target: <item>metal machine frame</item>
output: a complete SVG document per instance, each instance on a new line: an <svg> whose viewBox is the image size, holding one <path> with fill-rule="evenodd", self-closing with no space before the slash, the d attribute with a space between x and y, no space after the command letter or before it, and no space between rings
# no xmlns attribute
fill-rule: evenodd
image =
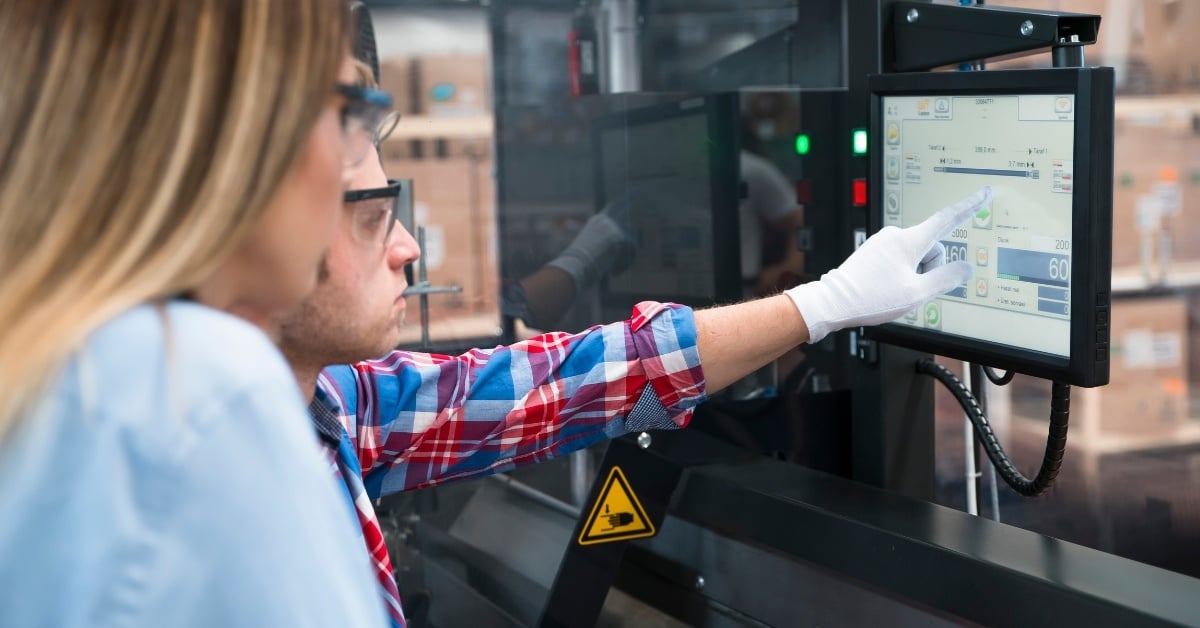
<svg viewBox="0 0 1200 628"><path fill-rule="evenodd" d="M745 453L704 435L689 430L656 434L645 449L631 436L612 442L599 477L614 465L622 466L658 529L668 524L665 514L715 532L728 542L768 548L773 555L823 574L826 580L855 591L877 592L894 601L893 613L909 609L922 617L994 625L1194 625L1200 621L1200 609L1192 601L1200 589L1195 579L795 465L759 458L747 461ZM709 598L717 580L756 578L754 573L699 573L643 550L647 542L569 546L539 625L545 627L595 625L609 587L615 583L689 623L703 616L705 606L723 601ZM738 621L751 625L772 622L769 599L762 609L742 610ZM589 498L594 501L602 488L598 482Z"/></svg>

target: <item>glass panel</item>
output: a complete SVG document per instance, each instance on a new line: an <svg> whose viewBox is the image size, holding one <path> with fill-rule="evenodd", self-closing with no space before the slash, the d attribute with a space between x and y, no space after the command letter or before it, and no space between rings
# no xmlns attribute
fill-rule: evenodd
<svg viewBox="0 0 1200 628"><path fill-rule="evenodd" d="M1113 213L1114 225L1111 384L1102 388L1072 391L1072 417L1066 459L1055 487L1044 497L1026 500L1002 485L997 496L1001 521L1191 575L1200 575L1200 410L1195 401L1200 372L1200 173L1200 46L1193 34L1200 25L1200 3L1159 0L1116 2L1104 0L1004 0L987 4L1099 14L1103 17L1098 43L1085 51L1089 64L1114 66L1117 79ZM1018 467L1032 477L1045 446L1050 383L1018 376L1008 388L989 387L991 419ZM963 415L948 393L937 392L938 501L953 508L967 508ZM1010 67L1050 67L1049 53L989 64L989 70ZM993 516L990 473L981 482L982 515ZM961 374L961 365L947 365Z"/></svg>
<svg viewBox="0 0 1200 628"><path fill-rule="evenodd" d="M434 287L461 287L461 292L428 294L429 341L436 343L466 339L494 338L500 336L499 269L495 227L497 216L494 170L491 58L485 11L481 9L391 8L372 8L379 51L381 86L392 94L403 117L380 151L388 177L413 180L415 222L424 241L414 280L420 280L420 264L424 265L427 281ZM406 347L423 345L419 295L409 297L409 317L401 341Z"/></svg>
<svg viewBox="0 0 1200 628"><path fill-rule="evenodd" d="M625 319L639 300L668 300L701 307L772 293L812 276L798 239L804 223L803 204L817 202L836 207L834 161L848 138L832 137L844 99L842 2L834 0L806 3L804 13L787 0L678 2L659 0L645 3L595 2L582 9L569 2L558 8L532 2L493 12L498 83L496 104L500 235L505 313L516 317L519 337L543 330L580 330L591 325ZM797 350L783 366L749 379L737 394L771 395L804 356ZM595 65L593 80L570 75ZM571 47L572 36L595 45ZM827 382L829 377L814 376L805 382ZM796 152L803 128L804 152ZM832 247L832 238L815 245Z"/></svg>
<svg viewBox="0 0 1200 628"><path fill-rule="evenodd" d="M625 319L639 300L666 300L701 307L775 293L821 271L807 262L810 248L834 243L801 242L805 203L836 204L831 157L851 139L836 137L827 119L844 103L844 92L785 89L702 93L644 93L577 97L542 107L516 106L501 108L500 159L503 193L500 229L505 276L518 278L527 312L512 308L530 335L536 330L580 330L595 324ZM772 396L805 356L797 349L776 366L734 388L734 396ZM797 136L806 135L806 154L796 152ZM818 376L807 379L814 383L830 379Z"/></svg>

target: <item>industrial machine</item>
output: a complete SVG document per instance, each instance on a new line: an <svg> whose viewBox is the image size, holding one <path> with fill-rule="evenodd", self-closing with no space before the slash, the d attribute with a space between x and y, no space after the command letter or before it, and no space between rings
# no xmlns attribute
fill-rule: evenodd
<svg viewBox="0 0 1200 628"><path fill-rule="evenodd" d="M568 206L582 216L624 201L629 220L653 231L627 265L574 305L561 326L570 329L623 317L635 301L651 297L704 306L741 298L749 288L736 273L745 222L731 209L747 199L737 154L747 148L788 157L781 163L805 212L803 227L785 240L804 251L807 276L833 269L873 230L916 224L931 210L991 184L995 202L943 241L948 259L974 263L977 279L891 325L839 333L806 350L798 361L767 375L752 395L719 397L701 407L687 431L630 435L591 452L504 475L384 499L401 590L413 626L751 625L1168 625L1200 623L1194 600L1200 585L1190 578L931 504L933 485L933 388L942 374L930 354L969 360L997 381L996 368L1056 381L1045 461L1033 481L1020 475L996 442L982 410L971 413L983 447L1009 483L1023 494L1039 494L1052 482L1066 441L1067 387L1107 383L1112 167L1113 71L1084 64L1086 47L1097 39L1099 16L892 0L703 0L587 1L511 0L486 6L492 46L500 245L504 275L517 277L539 263L525 246L506 251L548 207ZM939 71L1004 55L1051 54L1055 68L1035 71ZM544 81L521 71L534 56L547 61ZM559 46L531 36L553 25L561 26ZM562 129L562 143L524 130ZM967 387L956 385L965 407L974 401ZM770 115L751 115L762 103L775 103Z"/></svg>

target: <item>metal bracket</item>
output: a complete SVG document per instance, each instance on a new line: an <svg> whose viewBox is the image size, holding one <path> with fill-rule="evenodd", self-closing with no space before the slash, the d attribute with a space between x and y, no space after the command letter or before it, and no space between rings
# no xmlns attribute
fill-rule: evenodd
<svg viewBox="0 0 1200 628"><path fill-rule="evenodd" d="M1053 48L1056 66L1081 66L1083 61L1082 47L1096 42L1101 18L1096 15L987 6L960 6L910 2L895 2L892 20L894 35L894 57L888 71L923 71L954 64L998 57L1022 56L1048 48Z"/></svg>
<svg viewBox="0 0 1200 628"><path fill-rule="evenodd" d="M404 296L419 295L420 301L419 308L420 312L421 340L422 348L431 346L429 312L429 295L460 293L464 290L461 286L432 286L427 277L427 265L424 256L418 259L417 265L418 269L418 281L403 292ZM425 227L419 226L416 237L419 249L423 251L425 247Z"/></svg>
<svg viewBox="0 0 1200 628"><path fill-rule="evenodd" d="M410 285L403 293L404 297L416 295L420 297L420 306L421 342L423 347L429 347L431 343L430 338L428 300L430 295L462 293L464 289L460 286L434 286L428 281L426 260L423 254L416 263L418 276L416 282L412 280L411 271L407 272ZM415 209L412 179L401 179L401 190L399 219L405 230L415 235L419 250L425 251L425 227L415 225Z"/></svg>

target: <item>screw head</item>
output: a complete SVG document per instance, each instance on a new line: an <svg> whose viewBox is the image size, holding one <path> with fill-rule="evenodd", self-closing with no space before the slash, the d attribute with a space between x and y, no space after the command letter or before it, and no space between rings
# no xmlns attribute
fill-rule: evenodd
<svg viewBox="0 0 1200 628"><path fill-rule="evenodd" d="M702 575L698 575L695 579L694 584L694 588L697 590L701 590L705 587L706 583L705 579Z"/></svg>
<svg viewBox="0 0 1200 628"><path fill-rule="evenodd" d="M638 435L637 439L637 443L640 448L644 449L648 449L651 444L652 440L651 436L647 432L643 432Z"/></svg>
<svg viewBox="0 0 1200 628"><path fill-rule="evenodd" d="M1032 22L1028 20L1026 20L1021 23L1020 28L1020 32L1022 36L1028 37L1032 35L1034 31L1034 26Z"/></svg>
<svg viewBox="0 0 1200 628"><path fill-rule="evenodd" d="M906 19L908 23L915 23L919 18L919 11L915 8L910 8L906 15Z"/></svg>

